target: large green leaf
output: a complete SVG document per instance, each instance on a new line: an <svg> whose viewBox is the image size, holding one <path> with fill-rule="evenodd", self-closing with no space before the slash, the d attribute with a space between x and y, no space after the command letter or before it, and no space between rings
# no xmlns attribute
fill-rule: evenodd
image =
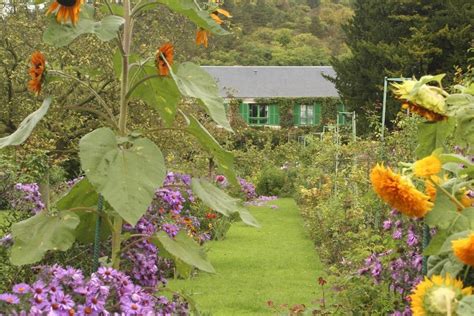
<svg viewBox="0 0 474 316"><path fill-rule="evenodd" d="M55 206L62 211L74 208L85 207L97 208L98 204L98 194L88 180L84 178L73 186L71 190L59 200L56 202ZM96 212L77 211L76 213L80 220L80 222L75 231L76 238L79 242L87 244L94 241L96 226L98 215ZM105 239L111 234L110 227L103 220L100 227L100 235L101 239Z"/></svg>
<svg viewBox="0 0 474 316"><path fill-rule="evenodd" d="M234 171L234 157L232 153L223 149L220 145L215 139L207 130L195 117L191 115L192 116L185 116L188 121L188 125L187 129L191 134L195 136L197 141L206 149L210 152L217 161L219 170L228 178L231 184L238 186L238 181Z"/></svg>
<svg viewBox="0 0 474 316"><path fill-rule="evenodd" d="M43 35L43 41L48 44L53 46L60 47L68 45L79 36L85 34L94 34L103 41L109 41L117 37L117 33L124 22L123 17L112 15L105 16L101 21L94 21L94 8L88 5L84 5L82 8L79 19L76 25L58 23L55 16L53 14L49 19L49 23Z"/></svg>
<svg viewBox="0 0 474 316"><path fill-rule="evenodd" d="M43 102L40 108L26 117L21 123L18 129L12 134L6 137L0 138L0 149L12 145L19 145L23 143L30 135L37 124L44 116L47 112L52 101L52 97L47 97Z"/></svg>
<svg viewBox="0 0 474 316"><path fill-rule="evenodd" d="M161 251L165 251L174 257L189 265L193 266L205 272L214 273L215 271L212 265L206 258L204 250L191 238L184 231L180 231L175 237L174 239L170 238L165 232L161 231L152 237L152 241Z"/></svg>
<svg viewBox="0 0 474 316"><path fill-rule="evenodd" d="M193 191L207 206L220 213L226 216L229 216L234 213L238 213L243 222L254 227L260 227L257 221L243 205L240 200L231 197L211 183L203 179L199 179L193 178L191 185Z"/></svg>
<svg viewBox="0 0 474 316"><path fill-rule="evenodd" d="M453 132L455 125L452 119L442 121L438 122L423 122L418 125L418 146L416 149L416 154L418 158L423 158L430 155L433 151L439 148L443 148L447 137Z"/></svg>
<svg viewBox="0 0 474 316"><path fill-rule="evenodd" d="M80 142L80 150L79 154L82 166L88 179L98 192L102 194L107 202L129 223L134 225L146 211L153 198L156 188L161 186L166 174L163 155L157 146L150 139L143 138L131 139L119 146L116 136L112 130L107 128L100 128L84 136Z"/></svg>
<svg viewBox="0 0 474 316"><path fill-rule="evenodd" d="M207 112L215 122L227 130L232 131L226 113L224 105L224 101L222 97L220 97L217 85L212 76L199 66L188 61L177 66L176 70L170 71L181 93L185 96L197 99L205 108Z"/></svg>
<svg viewBox="0 0 474 316"><path fill-rule="evenodd" d="M71 212L63 212L56 216L48 216L44 211L32 217L15 224L12 227L12 235L14 239L10 260L15 265L22 265L35 263L42 259L45 253L50 250L55 250L66 251L73 245L75 238L75 230L79 223L79 219L77 215Z"/></svg>
<svg viewBox="0 0 474 316"><path fill-rule="evenodd" d="M230 33L225 30L217 23L211 18L209 12L198 8L193 0L156 0L156 2L165 5L173 11L185 16L199 27L207 30L217 35L225 35Z"/></svg>
<svg viewBox="0 0 474 316"><path fill-rule="evenodd" d="M171 126L175 117L178 104L181 98L181 95L175 81L169 77L157 76L142 82L132 93L131 97L137 99L141 99L151 107L156 109L167 126ZM158 74L155 66L147 64L132 68L131 77L135 78L134 83L138 82L144 78Z"/></svg>
<svg viewBox="0 0 474 316"><path fill-rule="evenodd" d="M464 267L464 265L457 260L454 256L450 254L451 255L445 256L447 255L441 256L430 256L428 259L428 277L435 275L444 275L448 274L452 277L456 278L459 273L461 272Z"/></svg>
<svg viewBox="0 0 474 316"><path fill-rule="evenodd" d="M435 204L432 210L426 215L425 220L426 224L432 227L437 227L441 229L446 229L449 227L457 231L461 231L469 228L469 220L465 216L458 212L455 204L442 191L438 190L437 192Z"/></svg>
<svg viewBox="0 0 474 316"><path fill-rule="evenodd" d="M426 256L436 255L440 252L441 248L446 240L448 238L449 234L447 230L438 230L436 234L431 240L429 244L423 251L423 255Z"/></svg>
<svg viewBox="0 0 474 316"><path fill-rule="evenodd" d="M456 315L459 316L470 316L474 315L474 295L464 296L463 298L458 304L456 311Z"/></svg>

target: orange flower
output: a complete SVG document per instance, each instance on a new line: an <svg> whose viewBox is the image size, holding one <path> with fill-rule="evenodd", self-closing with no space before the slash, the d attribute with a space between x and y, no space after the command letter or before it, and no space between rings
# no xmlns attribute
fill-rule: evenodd
<svg viewBox="0 0 474 316"><path fill-rule="evenodd" d="M46 14L48 15L53 12L56 12L56 18L57 22L61 23L65 23L69 21L74 25L78 22L79 16L80 11L83 0L54 0L54 1L49 8Z"/></svg>
<svg viewBox="0 0 474 316"><path fill-rule="evenodd" d="M411 112L415 113L425 118L429 121L434 122L441 121L447 119L447 116L440 114L425 108L412 103L404 103L402 106L403 109L407 109Z"/></svg>
<svg viewBox="0 0 474 316"><path fill-rule="evenodd" d="M472 266L474 266L474 233L471 233L468 237L461 239L451 241L452 245L453 251L457 258L465 264Z"/></svg>
<svg viewBox="0 0 474 316"><path fill-rule="evenodd" d="M219 8L218 8L210 14L210 16L216 23L221 24L223 23L223 20L219 17L219 13L228 18L230 18L232 17L229 12L223 9Z"/></svg>
<svg viewBox="0 0 474 316"><path fill-rule="evenodd" d="M203 46L207 48L208 46L208 40L209 32L202 28L200 28L197 30L196 37L196 43L198 46L202 44Z"/></svg>
<svg viewBox="0 0 474 316"><path fill-rule="evenodd" d="M170 43L166 43L160 47L157 51L155 60L155 64L157 68L158 72L161 76L165 76L169 75L169 69L168 65L170 66L173 64L174 48L172 44Z"/></svg>
<svg viewBox="0 0 474 316"><path fill-rule="evenodd" d="M474 205L474 199L466 194L461 197L461 204L465 206L466 207L470 207Z"/></svg>
<svg viewBox="0 0 474 316"><path fill-rule="evenodd" d="M45 71L45 57L41 52L37 51L32 54L31 59L31 66L29 72L31 79L28 83L29 90L33 92L37 95L41 92L42 84L44 77L43 75Z"/></svg>
<svg viewBox="0 0 474 316"><path fill-rule="evenodd" d="M419 218L424 216L433 207L433 203L429 201L430 197L417 190L409 180L402 178L402 176L391 171L391 169L377 164L372 170L370 177L371 179L372 185L377 194L387 203L401 212L410 217L415 217Z"/></svg>
<svg viewBox="0 0 474 316"><path fill-rule="evenodd" d="M419 160L414 163L413 168L414 174L418 177L428 178L429 177L438 174L441 170L442 165L440 160L435 156L431 155Z"/></svg>

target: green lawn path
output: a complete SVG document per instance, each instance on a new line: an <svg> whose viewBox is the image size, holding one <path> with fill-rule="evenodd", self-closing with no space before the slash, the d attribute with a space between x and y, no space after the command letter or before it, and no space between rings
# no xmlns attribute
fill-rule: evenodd
<svg viewBox="0 0 474 316"><path fill-rule="evenodd" d="M281 199L274 201L270 201L267 205L276 205L280 208L274 209L267 207L251 207L250 210L263 227L256 229L240 223L233 224L224 241L209 242L209 258L216 270L216 274L201 273L192 280L170 280L169 287L174 290L181 290L190 295L196 303L199 311L211 313L213 315L272 315L271 311L266 305L268 300L272 300L276 304L304 304L309 307L312 302L322 297L317 284L317 278L324 275L323 268L316 253L312 242L305 232L302 219L295 201L291 199Z"/></svg>

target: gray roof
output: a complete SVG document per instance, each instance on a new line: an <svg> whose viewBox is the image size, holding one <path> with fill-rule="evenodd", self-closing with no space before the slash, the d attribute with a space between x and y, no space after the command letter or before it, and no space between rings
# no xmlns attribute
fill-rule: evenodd
<svg viewBox="0 0 474 316"><path fill-rule="evenodd" d="M287 97L297 98L298 97L339 97L338 93L333 83L323 77L323 74L332 77L336 77L336 73L331 66L203 66L204 69L215 78L219 87L221 96L225 97L248 98Z"/></svg>

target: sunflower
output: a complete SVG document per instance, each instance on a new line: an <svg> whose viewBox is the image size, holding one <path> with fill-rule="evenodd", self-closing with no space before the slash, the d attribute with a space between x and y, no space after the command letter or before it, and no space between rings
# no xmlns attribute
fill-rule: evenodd
<svg viewBox="0 0 474 316"><path fill-rule="evenodd" d="M218 24L222 24L223 22L223 21L219 16L219 14L221 14L226 17L229 18L231 18L232 17L230 13L226 10L219 8L218 8L210 14L211 18Z"/></svg>
<svg viewBox="0 0 474 316"><path fill-rule="evenodd" d="M425 118L429 121L432 122L436 122L441 121L447 119L447 116L437 113L412 103L407 102L402 105L402 109L407 109L411 112L415 113Z"/></svg>
<svg viewBox="0 0 474 316"><path fill-rule="evenodd" d="M46 14L48 15L53 12L56 12L56 18L57 22L61 23L65 23L69 20L74 26L78 22L79 16L80 11L83 0L54 0L54 1L49 8Z"/></svg>
<svg viewBox="0 0 474 316"><path fill-rule="evenodd" d="M197 30L196 37L196 43L198 46L202 44L203 46L207 48L208 46L208 40L209 32L202 28L200 28Z"/></svg>
<svg viewBox="0 0 474 316"><path fill-rule="evenodd" d="M472 266L474 266L474 233L471 233L468 237L451 241L452 245L453 251L457 258L465 264Z"/></svg>
<svg viewBox="0 0 474 316"><path fill-rule="evenodd" d="M37 95L41 92L42 85L44 78L44 74L46 69L45 62L45 57L41 52L37 51L32 54L31 59L31 66L29 72L31 79L28 83L29 90L33 92Z"/></svg>
<svg viewBox="0 0 474 316"><path fill-rule="evenodd" d="M168 65L171 66L173 64L174 48L172 44L170 43L166 43L160 47L157 51L155 59L155 64L159 74L162 76L168 76L169 74L170 69L169 69Z"/></svg>
<svg viewBox="0 0 474 316"><path fill-rule="evenodd" d="M441 170L442 165L440 160L436 156L432 155L431 155L417 161L413 164L413 170L415 175L419 177L425 178L429 178L431 176L438 174Z"/></svg>
<svg viewBox="0 0 474 316"><path fill-rule="evenodd" d="M411 309L413 316L442 315L454 315L458 303L462 298L464 296L472 295L472 288L470 287L463 288L463 284L462 281L451 278L448 273L445 278L439 276L433 276L430 278L425 277L425 279L417 285L410 296L411 302Z"/></svg>
<svg viewBox="0 0 474 316"><path fill-rule="evenodd" d="M370 176L373 188L380 197L391 206L397 209L401 212L410 217L414 217L418 218L422 217L433 207L433 203L429 201L430 197L417 190L409 180L402 178L402 176L391 171L391 169L377 164L372 170Z"/></svg>
<svg viewBox="0 0 474 316"><path fill-rule="evenodd" d="M441 80L442 76L425 76L418 80L406 80L401 83L393 83L392 86L394 87L393 92L400 99L404 101L403 108L407 109L424 117L429 121L440 121L447 118L446 111L447 113L447 107L445 99L445 92L440 88L426 84L428 82Z"/></svg>

